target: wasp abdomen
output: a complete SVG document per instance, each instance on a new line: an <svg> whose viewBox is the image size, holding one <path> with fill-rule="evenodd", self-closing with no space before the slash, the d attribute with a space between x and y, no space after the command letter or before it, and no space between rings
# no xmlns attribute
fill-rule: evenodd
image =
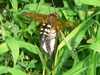
<svg viewBox="0 0 100 75"><path fill-rule="evenodd" d="M41 46L43 50L44 51L50 55L51 57L53 53L54 52L57 40L57 35L56 28L55 27L51 27L51 25L45 24L44 24L42 28L40 30L40 40Z"/></svg>
<svg viewBox="0 0 100 75"><path fill-rule="evenodd" d="M50 30L51 26L46 24L43 24L42 28L40 30L40 41L43 42L45 41L45 39L50 32Z"/></svg>

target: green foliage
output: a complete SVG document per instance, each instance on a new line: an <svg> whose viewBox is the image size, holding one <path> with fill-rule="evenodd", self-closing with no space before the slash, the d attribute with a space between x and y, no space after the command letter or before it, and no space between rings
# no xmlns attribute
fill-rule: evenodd
<svg viewBox="0 0 100 75"><path fill-rule="evenodd" d="M18 75L18 73L22 75L27 75L25 73L20 70L19 70L12 68L4 66L0 66L0 74L2 74L6 72L10 72L10 74L14 75Z"/></svg>
<svg viewBox="0 0 100 75"><path fill-rule="evenodd" d="M0 75L20 75L48 75L100 75L100 25L100 1L98 0L58 0L53 0L54 4L53 6L52 0L0 0ZM26 12L32 12L47 15L55 12L59 15L59 19L67 21L72 21L68 23L70 23L75 22L75 26L76 25L74 29L71 28L72 29L70 32L70 28L68 28L64 28L62 31L58 32L58 40L59 40L56 53L54 57L49 57L48 55L41 51L40 43L39 38L40 38L39 29L38 27L42 20L35 20L35 18L29 17L27 15L23 15L23 12ZM76 23L77 24L79 25L77 27Z"/></svg>
<svg viewBox="0 0 100 75"><path fill-rule="evenodd" d="M6 39L6 42L9 48L11 49L12 55L14 59L14 67L16 63L18 58L19 52L19 48L17 43L15 39L11 38L7 38L9 39Z"/></svg>

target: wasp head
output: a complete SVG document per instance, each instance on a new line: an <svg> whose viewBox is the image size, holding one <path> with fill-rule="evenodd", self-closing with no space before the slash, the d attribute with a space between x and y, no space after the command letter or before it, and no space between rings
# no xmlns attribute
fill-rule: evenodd
<svg viewBox="0 0 100 75"><path fill-rule="evenodd" d="M46 22L51 25L55 23L57 21L58 15L57 13L53 13L53 14L48 15L46 19Z"/></svg>

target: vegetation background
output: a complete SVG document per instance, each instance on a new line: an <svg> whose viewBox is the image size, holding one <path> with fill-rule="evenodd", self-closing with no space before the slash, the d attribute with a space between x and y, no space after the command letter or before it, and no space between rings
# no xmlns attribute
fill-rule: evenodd
<svg viewBox="0 0 100 75"><path fill-rule="evenodd" d="M100 0L53 0L55 1L49 0L0 0L0 75L50 75L96 75L100 75L100 25ZM61 20L71 21L68 23L77 24L79 25L71 27L75 29L70 30L70 28L68 28L62 29L62 32L60 32L58 38L59 40L57 48L57 51L54 58L53 56L51 59L48 55L45 59L44 56L41 51L39 39L39 31L37 27L36 20L28 17L22 13L25 11L30 12L34 12L47 15L52 13L56 11L59 15ZM69 24L65 24L66 27ZM40 21L37 22L40 23Z"/></svg>

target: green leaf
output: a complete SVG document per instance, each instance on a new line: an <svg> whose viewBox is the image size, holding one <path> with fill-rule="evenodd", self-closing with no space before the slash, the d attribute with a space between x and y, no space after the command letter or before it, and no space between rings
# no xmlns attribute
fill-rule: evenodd
<svg viewBox="0 0 100 75"><path fill-rule="evenodd" d="M82 39L85 33L89 26L91 26L94 22L95 21L90 18L88 18L88 19L84 21L77 27L68 35L67 34L66 40L68 40L72 47L72 48L76 48L78 46ZM63 40L58 46L58 50L60 50L65 44L65 42Z"/></svg>
<svg viewBox="0 0 100 75"><path fill-rule="evenodd" d="M18 9L18 4L17 0L11 0L11 2L13 9L15 9L16 12Z"/></svg>
<svg viewBox="0 0 100 75"><path fill-rule="evenodd" d="M35 21L34 19L29 26L28 28L28 32L32 35L35 30L36 32L36 29L35 26L36 28L35 24L36 26Z"/></svg>
<svg viewBox="0 0 100 75"><path fill-rule="evenodd" d="M37 0L32 0L34 4L35 2L36 4Z"/></svg>
<svg viewBox="0 0 100 75"><path fill-rule="evenodd" d="M0 55L8 51L9 51L9 50L6 43L4 43L0 45Z"/></svg>
<svg viewBox="0 0 100 75"><path fill-rule="evenodd" d="M39 56L43 66L47 72L47 75L50 75L51 72L50 71L46 64L42 54L40 50L37 50Z"/></svg>
<svg viewBox="0 0 100 75"><path fill-rule="evenodd" d="M97 38L96 42L100 43L100 25L97 32Z"/></svg>
<svg viewBox="0 0 100 75"><path fill-rule="evenodd" d="M27 4L27 5L25 5L24 10L33 11L33 12L37 12L41 14L45 14L46 15L47 14L47 15L51 13L54 13L55 12L55 9L56 9L56 11L59 11L59 9L58 8L54 8L54 7L49 7L45 5L41 5L41 7L38 7L38 4ZM43 9L45 9L44 11ZM33 7L35 7L33 8ZM37 7L38 7L38 8ZM23 10L22 11L23 11Z"/></svg>
<svg viewBox="0 0 100 75"><path fill-rule="evenodd" d="M19 27L17 25L13 25L11 28L11 32L15 35L13 36L17 36L17 35L19 31Z"/></svg>
<svg viewBox="0 0 100 75"><path fill-rule="evenodd" d="M45 0L40 0L39 4L40 2L40 4L44 4Z"/></svg>
<svg viewBox="0 0 100 75"><path fill-rule="evenodd" d="M100 52L100 43L92 43L90 46L89 44L89 48L95 51Z"/></svg>
<svg viewBox="0 0 100 75"><path fill-rule="evenodd" d="M6 36L7 34L5 29L3 25L1 25L2 36Z"/></svg>
<svg viewBox="0 0 100 75"><path fill-rule="evenodd" d="M19 47L17 41L13 38L9 38L5 40L7 41L6 42L12 53L12 54L14 61L14 67L17 61L17 59L19 55Z"/></svg>
<svg viewBox="0 0 100 75"><path fill-rule="evenodd" d="M20 62L20 65L24 67L25 68L29 67L28 66L29 61L28 63L28 61L23 61L25 62Z"/></svg>
<svg viewBox="0 0 100 75"><path fill-rule="evenodd" d="M68 9L69 6L67 1L65 0L63 0L64 7L67 7Z"/></svg>
<svg viewBox="0 0 100 75"><path fill-rule="evenodd" d="M28 66L28 67L35 68L37 67L35 66L37 61L38 60L33 60L31 61L30 62Z"/></svg>
<svg viewBox="0 0 100 75"><path fill-rule="evenodd" d="M22 63L24 59L24 52L22 50L21 53L19 57L18 56L18 61L19 59Z"/></svg>
<svg viewBox="0 0 100 75"><path fill-rule="evenodd" d="M86 63L88 63L89 57L88 55L88 57L84 59L84 60L80 62L75 66L69 70L64 73L63 75L78 75L85 70L91 66L92 65L89 65ZM84 64L86 64L88 65L86 65L84 67Z"/></svg>
<svg viewBox="0 0 100 75"><path fill-rule="evenodd" d="M100 0L78 0L80 4L81 3L91 5L96 6L100 6Z"/></svg>
<svg viewBox="0 0 100 75"><path fill-rule="evenodd" d="M21 48L25 48L31 52L37 54L38 54L37 51L38 50L39 50L37 46L31 44L23 41L17 41L19 47Z"/></svg>
<svg viewBox="0 0 100 75"><path fill-rule="evenodd" d="M3 18L0 12L0 22L3 23L2 20Z"/></svg>
<svg viewBox="0 0 100 75"><path fill-rule="evenodd" d="M0 66L0 75L4 73L8 70L8 68L3 66Z"/></svg>
<svg viewBox="0 0 100 75"><path fill-rule="evenodd" d="M87 71L87 75L96 75L96 70L97 66L96 68L97 64L97 53L93 52L92 51L90 58L89 64L92 64L93 66L93 68L91 68L88 70Z"/></svg>
<svg viewBox="0 0 100 75"><path fill-rule="evenodd" d="M6 40L7 44L6 43L4 43L0 45L0 56L2 53L7 52L9 49L8 49L8 46L10 46L9 48L12 50L12 49L16 51L19 50L18 48L25 48L31 52L36 54L38 54L37 50L39 50L39 48L36 46L31 44L23 41L18 41L12 38L10 38L10 40L8 39ZM7 44L11 44L7 46ZM11 41L12 40L12 41ZM12 41L13 41L13 42ZM15 47L16 46L16 47ZM15 52L14 53L15 53Z"/></svg>
<svg viewBox="0 0 100 75"><path fill-rule="evenodd" d="M4 66L0 66L0 74L2 74L6 72L9 72L13 75L25 75L27 74L22 71L17 69L16 69Z"/></svg>
<svg viewBox="0 0 100 75"><path fill-rule="evenodd" d="M70 21L70 18L73 18L74 15L76 15L74 11L70 9L66 9L62 11L66 19Z"/></svg>
<svg viewBox="0 0 100 75"><path fill-rule="evenodd" d="M29 0L20 0L23 2L29 2Z"/></svg>
<svg viewBox="0 0 100 75"><path fill-rule="evenodd" d="M90 45L89 44L89 48L95 51L100 52L100 26L97 33L97 37L95 42Z"/></svg>
<svg viewBox="0 0 100 75"><path fill-rule="evenodd" d="M69 54L72 54L72 56L75 58L75 55L77 55L72 50L75 49L79 44L80 43L83 37L85 35L85 33L89 26L91 26L94 23L94 20L91 19L91 18L89 18L81 23L78 27L75 28L69 35L67 35L67 37L58 45L57 51L59 51L63 46L66 45L67 42L65 40L67 40L69 42L69 46L72 46L70 48L72 48L72 49L66 48L66 51L64 53L63 57L61 61L59 64L61 64L62 65L65 59L66 60L68 57ZM69 49L71 52L69 53L67 52ZM60 66L57 64L57 67ZM68 44L67 44L68 47ZM67 53L65 54L65 53ZM88 26L87 26L88 25ZM57 54L57 53L56 53ZM56 58L57 59L57 58ZM57 60L56 61L57 61Z"/></svg>

